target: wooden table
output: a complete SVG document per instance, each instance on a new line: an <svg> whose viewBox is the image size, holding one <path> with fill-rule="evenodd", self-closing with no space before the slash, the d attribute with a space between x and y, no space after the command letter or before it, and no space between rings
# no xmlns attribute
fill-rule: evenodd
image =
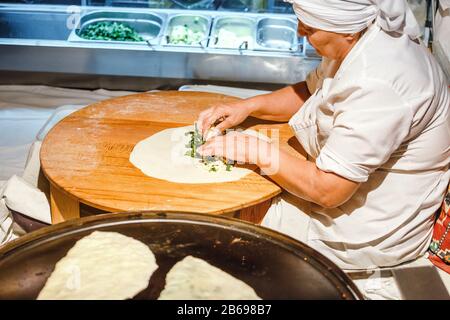
<svg viewBox="0 0 450 320"><path fill-rule="evenodd" d="M95 103L72 114L56 125L49 133L42 144L41 153L41 163L43 172L50 182L50 197L52 216L52 224L79 217L79 207L80 203L111 212L150 210L196 212L215 214L223 214L239 212L241 218L255 222L263 217L258 217L254 205L261 204L267 208L270 199L280 193L281 189L270 180L254 172L235 182L204 184L178 184L146 176L129 162L129 156L136 143L164 129L193 124L200 111L215 104L236 101L237 98L216 94L197 92L167 91L163 92L138 94L111 99ZM287 124L263 123L255 119L250 119L243 124L244 127L275 129L279 130L282 147L294 152L291 145L292 133Z"/></svg>

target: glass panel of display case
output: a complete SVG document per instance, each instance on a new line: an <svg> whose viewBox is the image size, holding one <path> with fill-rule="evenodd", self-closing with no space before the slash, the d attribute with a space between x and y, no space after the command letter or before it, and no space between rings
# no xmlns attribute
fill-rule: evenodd
<svg viewBox="0 0 450 320"><path fill-rule="evenodd" d="M165 9L205 10L215 10L226 11L245 12L262 13L266 12L271 13L282 13L293 14L291 5L281 0L0 0L0 3L23 4L67 5L91 6L108 7L150 8Z"/></svg>

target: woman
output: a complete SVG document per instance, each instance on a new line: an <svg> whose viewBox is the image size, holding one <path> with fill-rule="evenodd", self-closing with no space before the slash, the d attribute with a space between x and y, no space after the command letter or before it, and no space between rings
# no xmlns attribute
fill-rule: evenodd
<svg viewBox="0 0 450 320"><path fill-rule="evenodd" d="M262 119L288 122L308 155L308 160L301 160L275 148L273 144L236 132L231 132L211 139L198 151L204 155L218 155L233 160L255 163L287 192L280 198L274 200L263 221L263 225L281 231L305 242L331 259L344 269L353 269L395 265L415 258L425 253L431 238L434 214L441 203L450 175L448 169L450 152L449 95L444 75L430 53L417 39L419 35L417 23L404 0L294 0L293 7L299 21L298 35L305 36L323 58L321 65L302 82L265 95L259 96L232 104L212 107L201 114L197 122L204 134L218 120L223 120L216 128L222 131L239 124L250 115Z"/></svg>

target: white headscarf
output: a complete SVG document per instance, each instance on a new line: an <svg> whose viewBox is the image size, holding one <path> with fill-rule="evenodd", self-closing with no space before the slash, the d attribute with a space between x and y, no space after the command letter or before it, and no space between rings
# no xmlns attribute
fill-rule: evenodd
<svg viewBox="0 0 450 320"><path fill-rule="evenodd" d="M294 11L300 21L308 26L318 29L328 31L339 33L352 34L360 31L366 28L374 21L384 30L390 32L394 32L407 35L412 39L417 39L420 35L420 29L416 20L406 0L285 0L292 3Z"/></svg>

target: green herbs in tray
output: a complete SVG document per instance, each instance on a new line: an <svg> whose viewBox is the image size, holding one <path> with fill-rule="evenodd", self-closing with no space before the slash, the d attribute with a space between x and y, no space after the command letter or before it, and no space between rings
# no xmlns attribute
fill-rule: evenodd
<svg viewBox="0 0 450 320"><path fill-rule="evenodd" d="M121 41L131 41L135 42L144 40L134 29L127 25L123 23L112 21L105 21L103 22L97 22L89 25L83 29L80 35L83 38L89 40Z"/></svg>

